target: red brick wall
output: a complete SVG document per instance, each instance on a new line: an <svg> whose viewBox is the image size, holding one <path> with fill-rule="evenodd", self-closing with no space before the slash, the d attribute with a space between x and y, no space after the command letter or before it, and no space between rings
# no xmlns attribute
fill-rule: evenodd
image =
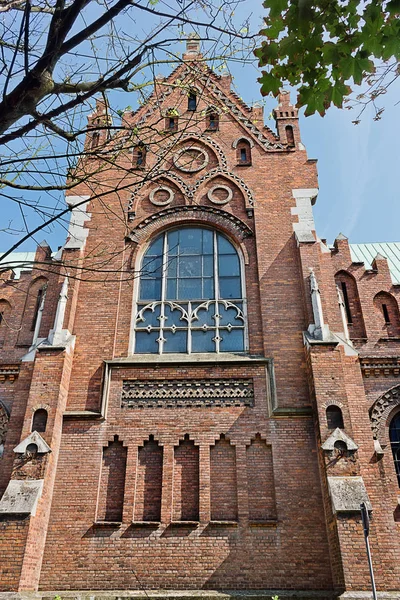
<svg viewBox="0 0 400 600"><path fill-rule="evenodd" d="M267 446L264 440L257 436L246 449L247 475L249 503L249 519L253 521L261 521L276 518L275 481L273 469L272 452L271 446Z"/></svg>
<svg viewBox="0 0 400 600"><path fill-rule="evenodd" d="M101 472L97 518L98 521L118 522L122 520L124 497L127 449L123 447L123 444L117 438L103 450L102 467Z"/></svg>
<svg viewBox="0 0 400 600"><path fill-rule="evenodd" d="M161 515L162 480L163 460L163 448L155 440L147 440L142 447L138 449L138 462L136 478L134 521L161 521Z"/></svg>
<svg viewBox="0 0 400 600"><path fill-rule="evenodd" d="M6 517L2 515L0 518L1 558L0 579L0 592L7 592L15 591L18 587L25 551L25 545L29 527L29 517L23 518L20 516Z"/></svg>
<svg viewBox="0 0 400 600"><path fill-rule="evenodd" d="M185 437L174 450L173 496L173 505L172 509L173 521L199 521L199 448L195 446L193 441Z"/></svg>
<svg viewBox="0 0 400 600"><path fill-rule="evenodd" d="M229 440L223 438L217 441L215 445L211 447L210 456L210 471L211 475L210 479L211 491L211 520L216 521L220 520L222 521L237 520L238 516L237 496L236 457L235 447L230 444Z"/></svg>

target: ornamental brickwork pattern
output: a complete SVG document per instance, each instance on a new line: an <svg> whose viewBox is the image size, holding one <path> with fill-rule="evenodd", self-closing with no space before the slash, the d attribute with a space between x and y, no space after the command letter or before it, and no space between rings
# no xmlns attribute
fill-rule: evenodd
<svg viewBox="0 0 400 600"><path fill-rule="evenodd" d="M253 381L249 379L234 379L226 380L222 379L208 380L183 380L142 381L124 381L121 398L121 406L127 408L158 408L196 407L241 406L254 407L254 394Z"/></svg>

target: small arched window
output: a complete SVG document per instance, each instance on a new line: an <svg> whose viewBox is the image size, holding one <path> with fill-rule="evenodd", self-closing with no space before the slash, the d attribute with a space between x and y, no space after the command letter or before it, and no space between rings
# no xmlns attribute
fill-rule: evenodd
<svg viewBox="0 0 400 600"><path fill-rule="evenodd" d="M9 327L8 322L9 316L11 312L11 307L7 300L0 300L0 345L3 345L5 341L7 332Z"/></svg>
<svg viewBox="0 0 400 600"><path fill-rule="evenodd" d="M214 109L210 108L207 112L206 117L206 126L207 130L212 131L217 131L219 128L219 115Z"/></svg>
<svg viewBox="0 0 400 600"><path fill-rule="evenodd" d="M146 159L146 150L144 144L139 144L134 148L132 158L132 168L135 168L140 169L145 167Z"/></svg>
<svg viewBox="0 0 400 600"><path fill-rule="evenodd" d="M98 147L100 140L100 133L96 131L92 134L91 143L91 149L93 150L97 147Z"/></svg>
<svg viewBox="0 0 400 600"><path fill-rule="evenodd" d="M327 407L326 412L327 425L329 429L334 429L338 428L343 429L344 427L343 416L340 407L335 405L331 405Z"/></svg>
<svg viewBox="0 0 400 600"><path fill-rule="evenodd" d="M35 331L36 324L41 306L45 295L46 287L48 286L42 286L37 293L34 314L31 325L31 331Z"/></svg>
<svg viewBox="0 0 400 600"><path fill-rule="evenodd" d="M31 431L36 431L40 433L44 432L46 431L48 412L44 409L39 409L34 412Z"/></svg>
<svg viewBox="0 0 400 600"><path fill-rule="evenodd" d="M389 434L393 457L395 467L399 485L400 488L400 412L398 412L391 421L389 429Z"/></svg>
<svg viewBox="0 0 400 600"><path fill-rule="evenodd" d="M197 107L197 94L195 90L190 90L188 96L188 111L196 111Z"/></svg>
<svg viewBox="0 0 400 600"><path fill-rule="evenodd" d="M252 160L251 155L251 148L250 144L247 140L241 139L237 144L236 150L237 152L237 162L238 166L247 166L251 165Z"/></svg>
<svg viewBox="0 0 400 600"><path fill-rule="evenodd" d="M165 123L165 130L169 132L174 132L178 130L179 118L178 111L175 109L169 109L166 114Z"/></svg>
<svg viewBox="0 0 400 600"><path fill-rule="evenodd" d="M164 232L151 243L142 260L137 309L134 326L135 332L135 353L188 353L245 351L245 315L240 262L238 253L230 241L223 235L215 231L198 227L186 227Z"/></svg>
<svg viewBox="0 0 400 600"><path fill-rule="evenodd" d="M295 146L294 135L293 127L290 125L285 126L286 136L287 144L290 146Z"/></svg>
<svg viewBox="0 0 400 600"><path fill-rule="evenodd" d="M335 281L341 293L345 309L350 338L353 339L361 339L366 337L365 327L359 295L356 281L352 275L345 271L339 271L335 276Z"/></svg>

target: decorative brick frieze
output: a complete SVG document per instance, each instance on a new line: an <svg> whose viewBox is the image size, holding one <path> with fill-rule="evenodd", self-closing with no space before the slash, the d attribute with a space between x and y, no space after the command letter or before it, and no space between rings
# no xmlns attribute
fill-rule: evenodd
<svg viewBox="0 0 400 600"><path fill-rule="evenodd" d="M159 407L168 408L184 407L247 406L252 407L254 403L254 394L253 383L251 379L214 379L208 380L204 379L194 380L171 380L149 381L136 380L132 381L124 381L121 398L121 407L126 408L155 408Z"/></svg>
<svg viewBox="0 0 400 600"><path fill-rule="evenodd" d="M360 362L362 371L365 377L369 377L372 375L376 377L379 376L385 376L392 375L396 377L399 376L400 370L400 359L397 357L393 357L371 358L360 358Z"/></svg>
<svg viewBox="0 0 400 600"><path fill-rule="evenodd" d="M133 229L127 237L132 241L138 243L147 238L149 230L152 233L154 225L159 229L172 223L176 222L178 218L181 223L185 220L201 219L215 225L220 223L230 230L242 240L252 236L254 231L241 220L235 216L220 209L215 207L197 206L179 206L164 209L146 218Z"/></svg>
<svg viewBox="0 0 400 600"><path fill-rule="evenodd" d="M3 382L7 380L12 381L13 381L18 377L19 373L19 365L1 365L0 368L0 382Z"/></svg>

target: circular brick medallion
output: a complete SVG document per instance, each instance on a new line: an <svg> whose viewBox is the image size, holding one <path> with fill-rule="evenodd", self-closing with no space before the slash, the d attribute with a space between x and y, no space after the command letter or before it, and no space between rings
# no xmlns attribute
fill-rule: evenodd
<svg viewBox="0 0 400 600"><path fill-rule="evenodd" d="M167 186L160 186L150 192L149 197L150 201L155 205L160 206L165 206L169 204L173 201L175 194L173 190Z"/></svg>
<svg viewBox="0 0 400 600"><path fill-rule="evenodd" d="M176 168L184 172L193 173L197 172L203 169L208 165L209 157L205 150L196 146L190 146L180 149L173 157L173 162Z"/></svg>
<svg viewBox="0 0 400 600"><path fill-rule="evenodd" d="M232 199L233 195L232 189L225 185L217 184L210 189L207 194L208 199L215 204L222 205L226 204ZM217 190L222 190L227 193L225 198L221 198L216 195Z"/></svg>

